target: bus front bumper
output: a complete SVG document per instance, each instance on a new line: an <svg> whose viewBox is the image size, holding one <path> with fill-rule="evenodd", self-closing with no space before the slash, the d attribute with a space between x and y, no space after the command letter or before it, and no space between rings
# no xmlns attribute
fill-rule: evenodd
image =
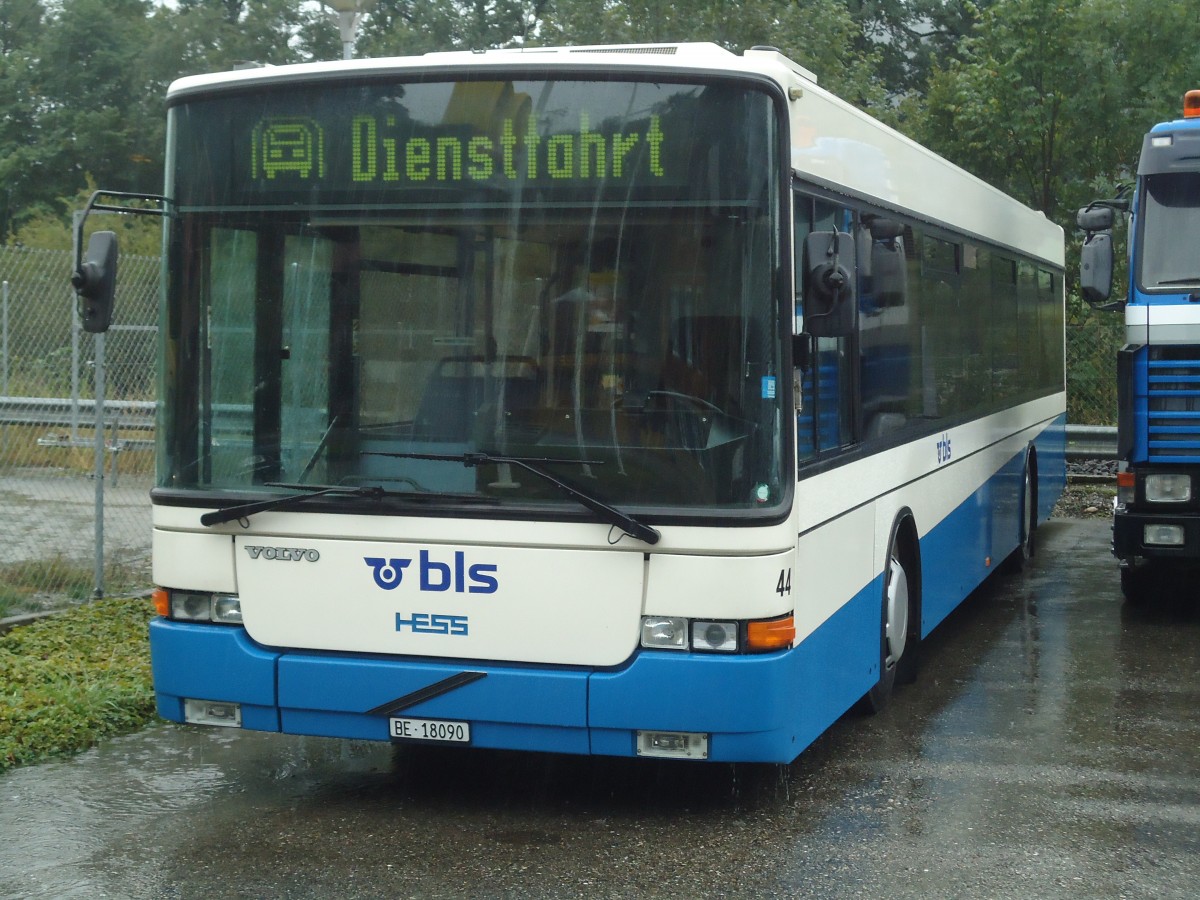
<svg viewBox="0 0 1200 900"><path fill-rule="evenodd" d="M738 657L642 651L620 669L604 670L271 650L255 643L242 628L155 619L150 626L152 664L159 715L172 722L196 721L186 711L204 700L214 709L237 711L227 722L247 729L354 739L391 740L390 721L393 716L469 724L472 747L618 756L639 756L639 732L705 734L704 758L715 761L789 762L830 723L830 710L801 709L799 680L805 671L800 649ZM422 700L423 693L448 681L462 685ZM397 712L391 710L398 700L410 703Z"/></svg>

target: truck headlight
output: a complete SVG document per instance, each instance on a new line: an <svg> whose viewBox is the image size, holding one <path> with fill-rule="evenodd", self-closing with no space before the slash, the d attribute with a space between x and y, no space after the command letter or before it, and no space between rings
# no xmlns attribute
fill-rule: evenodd
<svg viewBox="0 0 1200 900"><path fill-rule="evenodd" d="M1172 474L1156 473L1144 476L1144 494L1147 502L1158 503L1181 503L1189 501L1192 495L1190 476L1186 474L1170 473Z"/></svg>

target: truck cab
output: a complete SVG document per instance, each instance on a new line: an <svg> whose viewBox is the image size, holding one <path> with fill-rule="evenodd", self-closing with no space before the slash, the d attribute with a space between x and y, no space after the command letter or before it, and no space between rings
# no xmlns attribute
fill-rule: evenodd
<svg viewBox="0 0 1200 900"><path fill-rule="evenodd" d="M1086 234L1081 260L1081 288L1084 298L1095 307L1124 310L1126 342L1118 354L1118 495L1114 506L1113 551L1120 565L1123 592L1128 601L1138 603L1157 590L1162 574L1200 566L1200 246L1200 89L1186 94L1183 118L1155 125L1144 138L1132 200L1100 200L1079 211L1077 222ZM1113 250L1111 231L1116 211L1129 213L1129 261L1127 294L1124 301L1108 302L1112 284Z"/></svg>

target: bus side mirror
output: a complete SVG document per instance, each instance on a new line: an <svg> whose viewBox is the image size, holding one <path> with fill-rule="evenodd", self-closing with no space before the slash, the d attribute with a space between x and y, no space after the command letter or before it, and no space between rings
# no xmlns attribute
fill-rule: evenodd
<svg viewBox="0 0 1200 900"><path fill-rule="evenodd" d="M805 248L807 280L804 315L805 330L817 337L839 337L851 334L855 323L855 242L852 234L834 231L810 233L805 240Z"/></svg>
<svg viewBox="0 0 1200 900"><path fill-rule="evenodd" d="M1113 268L1113 258L1112 235L1107 232L1088 232L1081 250L1080 286L1083 299L1091 305L1102 303L1108 299L1112 291Z"/></svg>
<svg viewBox="0 0 1200 900"><path fill-rule="evenodd" d="M84 330L90 333L103 333L110 327L113 310L118 253L117 235L109 230L91 234L84 259L70 280L78 296L79 312Z"/></svg>

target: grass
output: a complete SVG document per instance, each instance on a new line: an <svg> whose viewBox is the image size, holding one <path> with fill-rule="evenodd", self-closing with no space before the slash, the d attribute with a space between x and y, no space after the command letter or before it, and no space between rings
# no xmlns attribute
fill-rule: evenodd
<svg viewBox="0 0 1200 900"><path fill-rule="evenodd" d="M54 556L45 559L24 561L0 566L0 618L40 611L77 605L93 595L95 577L93 565ZM108 594L132 593L148 586L150 582L147 562L126 559L118 552L110 555L105 568L105 589Z"/></svg>
<svg viewBox="0 0 1200 900"><path fill-rule="evenodd" d="M0 428L0 464L7 468L18 469L22 468L60 470L65 474L88 475L94 471L94 432L92 424L84 418L78 433L79 440L86 442L82 447L55 443L56 439L64 441L70 436L70 428L21 425L7 425ZM155 462L153 449L125 449L120 452L118 462L120 475L153 475ZM120 441L144 441L153 439L152 433L130 429L118 430L116 437ZM110 468L112 464L111 450L105 453L105 465ZM105 435L106 444L113 436L110 428ZM39 445L38 440L47 442Z"/></svg>
<svg viewBox="0 0 1200 900"><path fill-rule="evenodd" d="M85 750L106 737L136 731L155 718L155 703L151 681L147 626L155 611L147 598L105 598L0 634L0 771Z"/></svg>
<svg viewBox="0 0 1200 900"><path fill-rule="evenodd" d="M90 570L77 563L59 557L42 560L19 562L0 567L0 618L24 612L35 611L29 605L29 598L39 594L50 594L68 601L78 602L87 598L92 592L94 576Z"/></svg>

